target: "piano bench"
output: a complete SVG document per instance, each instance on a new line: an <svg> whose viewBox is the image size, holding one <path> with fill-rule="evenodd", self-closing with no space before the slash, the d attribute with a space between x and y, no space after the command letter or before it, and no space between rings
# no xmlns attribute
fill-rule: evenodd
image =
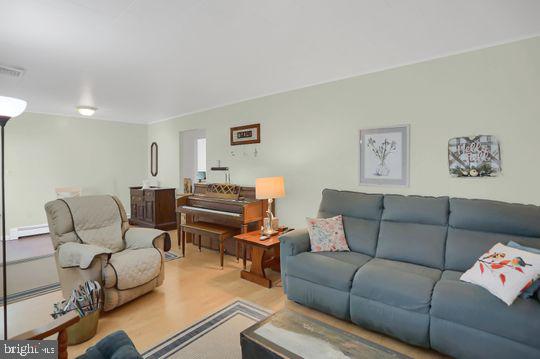
<svg viewBox="0 0 540 359"><path fill-rule="evenodd" d="M185 256L185 242L186 232L198 237L198 247L201 252L201 237L207 237L211 240L217 239L219 241L220 261L221 268L223 268L224 258L224 241L228 238L230 238L239 233L239 230L230 227L204 222L194 222L196 223L181 224L180 229L181 244L182 250L182 255ZM237 246L237 259L239 255Z"/></svg>

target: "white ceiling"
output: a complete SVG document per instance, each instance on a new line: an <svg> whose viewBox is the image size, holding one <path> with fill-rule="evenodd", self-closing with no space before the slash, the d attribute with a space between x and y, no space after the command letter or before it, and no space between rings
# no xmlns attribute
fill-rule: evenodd
<svg viewBox="0 0 540 359"><path fill-rule="evenodd" d="M0 0L0 64L26 68L24 78L16 80L0 75L0 94L28 99L28 111L74 115L76 105L93 105L99 108L95 118L129 122L147 123L247 99L307 86L533 36L540 35L540 0L214 0Z"/></svg>

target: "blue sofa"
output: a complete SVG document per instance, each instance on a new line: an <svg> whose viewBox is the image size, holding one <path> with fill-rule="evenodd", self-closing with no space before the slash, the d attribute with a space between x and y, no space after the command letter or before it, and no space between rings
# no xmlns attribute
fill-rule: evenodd
<svg viewBox="0 0 540 359"><path fill-rule="evenodd" d="M414 345L429 348L458 358L540 358L540 299L517 299L510 307L481 287L459 281L460 275L472 266L478 257L498 242L505 243L511 240L527 246L540 248L540 207L491 201L453 198L368 194L327 189L323 191L318 217L326 218L342 214L350 252L311 252L307 230L295 230L280 237L282 283L288 299L372 330L384 333Z"/></svg>

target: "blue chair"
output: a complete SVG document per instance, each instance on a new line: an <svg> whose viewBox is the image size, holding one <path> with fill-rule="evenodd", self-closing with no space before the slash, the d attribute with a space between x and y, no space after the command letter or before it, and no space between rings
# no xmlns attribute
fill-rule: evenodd
<svg viewBox="0 0 540 359"><path fill-rule="evenodd" d="M132 341L124 331L119 330L107 336L91 347L87 349L86 353L78 357L78 359L142 359L142 357L135 347Z"/></svg>

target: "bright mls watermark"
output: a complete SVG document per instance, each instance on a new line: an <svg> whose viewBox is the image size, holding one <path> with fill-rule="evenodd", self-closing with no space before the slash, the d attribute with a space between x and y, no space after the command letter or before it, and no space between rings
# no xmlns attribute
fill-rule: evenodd
<svg viewBox="0 0 540 359"><path fill-rule="evenodd" d="M0 359L58 359L58 344L56 340L8 340L6 341L0 341Z"/></svg>

